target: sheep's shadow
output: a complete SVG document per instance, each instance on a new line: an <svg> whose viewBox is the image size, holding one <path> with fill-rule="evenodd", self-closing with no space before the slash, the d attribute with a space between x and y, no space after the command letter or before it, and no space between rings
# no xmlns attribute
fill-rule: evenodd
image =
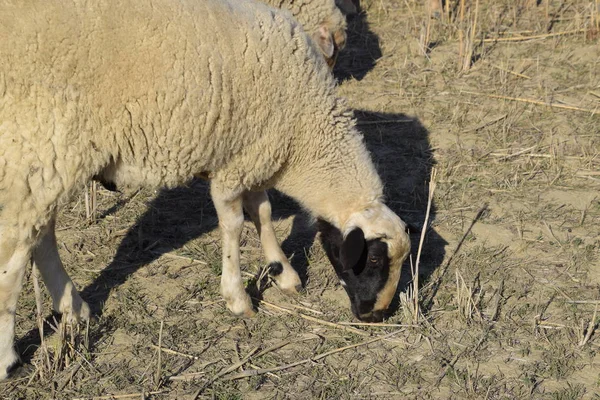
<svg viewBox="0 0 600 400"><path fill-rule="evenodd" d="M411 254L413 262L416 258L420 235L424 225L425 216L428 200L430 175L434 165L433 152L429 140L429 133L418 119L402 114L369 112L357 110L355 114L359 130L363 133L367 145L372 155L385 187L386 204L407 223L411 237ZM441 265L444 259L447 242L432 229L427 229L420 261L419 280L421 286L427 283L435 269ZM413 279L409 258L403 265L400 283L395 297L389 309L389 314L395 313L400 305L398 294L406 289ZM437 207L433 203L430 212L430 222L435 220Z"/></svg>
<svg viewBox="0 0 600 400"><path fill-rule="evenodd" d="M336 78L341 82L353 78L360 81L375 67L377 61L382 55L381 49L378 36L371 30L367 18L367 14L361 9L359 5L355 2L358 12L357 14L348 16L347 35L346 45L339 55L333 72Z"/></svg>
<svg viewBox="0 0 600 400"><path fill-rule="evenodd" d="M81 294L96 315L100 313L112 290L125 282L134 272L156 260L164 254L179 249L192 240L215 229L218 225L216 214L210 203L209 186L205 181L195 180L185 187L162 190L150 203L147 210L129 230L121 242L113 260ZM390 114L356 111L357 122L385 184L387 204L411 226L421 227L426 210L428 181L433 162L427 131L418 120L399 114ZM273 217L276 221L296 214L290 235L282 242L282 248L287 255L295 254L291 261L304 282L310 272L306 270L308 253L315 239L316 229L309 224L310 220L293 200L276 192L271 194L273 206ZM442 262L446 241L430 230L421 262L424 282L431 273ZM17 348L26 349L23 359L27 363L40 341L38 329L34 329L17 341ZM410 270L405 262L399 291L411 280ZM412 235L414 257L418 236ZM398 300L392 304L392 311L398 308ZM431 211L431 219L435 219L435 207Z"/></svg>

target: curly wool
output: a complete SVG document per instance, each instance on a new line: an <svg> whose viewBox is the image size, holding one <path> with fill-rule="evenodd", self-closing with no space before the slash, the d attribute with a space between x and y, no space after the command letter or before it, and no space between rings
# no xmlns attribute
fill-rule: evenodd
<svg viewBox="0 0 600 400"><path fill-rule="evenodd" d="M307 33L311 34L317 31L320 25L327 23L328 28L333 32L339 29L345 29L346 25L346 20L334 0L263 0L263 2L274 7L290 11L293 17L297 19L304 28Z"/></svg>
<svg viewBox="0 0 600 400"><path fill-rule="evenodd" d="M347 25L346 18L338 6L336 5L335 0L263 0L263 2L274 7L289 11L300 23L306 32L313 37L317 35L320 27L325 27L333 35L336 45L340 49L344 47L346 38L346 29Z"/></svg>
<svg viewBox="0 0 600 400"><path fill-rule="evenodd" d="M346 105L334 95L334 82L314 45L285 14L250 1L159 1L115 2L100 0L91 5L77 0L67 7L59 0L25 2L9 0L1 4L0 23L0 141L0 227L19 229L25 236L48 223L50 216L93 176L99 174L121 186L177 186L205 171L233 192L275 186L298 198L308 209L326 219L339 218L340 209L350 208L377 200L383 195L380 181Z"/></svg>

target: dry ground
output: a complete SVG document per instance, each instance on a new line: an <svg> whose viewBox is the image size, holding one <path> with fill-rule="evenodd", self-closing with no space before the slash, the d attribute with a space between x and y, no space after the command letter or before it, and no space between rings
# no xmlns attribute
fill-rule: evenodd
<svg viewBox="0 0 600 400"><path fill-rule="evenodd" d="M305 278L307 291L296 299L283 296L273 287L265 288L257 317L245 320L230 316L219 296L220 244L214 211L202 181L178 190L115 195L99 189L95 222L86 219L84 194L63 209L59 231L60 252L68 269L97 315L87 331L65 339L53 332L49 298L43 289L45 341L42 347L35 321L36 307L31 276L27 281L18 309L17 344L26 364L12 380L0 384L0 398L72 398L114 395L121 398L311 399L356 398L526 398L569 399L600 397L600 342L595 309L600 301L600 115L600 57L598 15L592 0L532 0L468 1L461 21L459 4L432 20L422 0L367 0L362 3L363 13L350 22L350 41L336 69L342 95L347 96L386 183L389 203L416 230L423 228L431 169L437 170L431 217L420 263L420 319L414 324L414 308L409 303L411 274L407 264L396 310L386 322L397 326L349 327L342 324L353 321L346 298L306 218L289 199L273 195L277 229L286 252ZM255 231L248 223L243 235L243 261L250 288L266 285L254 278L264 265ZM415 259L419 236L413 233Z"/></svg>

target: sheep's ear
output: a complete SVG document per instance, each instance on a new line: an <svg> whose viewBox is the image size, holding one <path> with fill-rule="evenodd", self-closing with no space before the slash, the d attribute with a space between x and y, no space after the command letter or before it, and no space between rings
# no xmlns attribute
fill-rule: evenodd
<svg viewBox="0 0 600 400"><path fill-rule="evenodd" d="M329 30L326 26L320 26L318 31L313 35L313 38L326 58L330 58L333 56L335 49L334 40L332 35Z"/></svg>
<svg viewBox="0 0 600 400"><path fill-rule="evenodd" d="M335 0L335 2L338 7L344 14L349 15L353 15L357 13L357 8L353 1L351 0Z"/></svg>
<svg viewBox="0 0 600 400"><path fill-rule="evenodd" d="M360 259L364 249L365 243L364 232L359 228L355 228L347 235L342 244L340 251L340 260L344 271L353 269Z"/></svg>

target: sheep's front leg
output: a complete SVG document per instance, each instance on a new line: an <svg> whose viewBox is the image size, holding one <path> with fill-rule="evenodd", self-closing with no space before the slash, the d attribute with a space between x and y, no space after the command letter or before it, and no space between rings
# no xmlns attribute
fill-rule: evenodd
<svg viewBox="0 0 600 400"><path fill-rule="evenodd" d="M216 211L218 216L220 228L222 232L222 264L221 291L229 310L234 314L239 316L250 317L255 314L250 297L246 292L242 280L240 268L240 241L244 220L241 195L230 197L229 193L222 191L214 181L211 185L211 194Z"/></svg>
<svg viewBox="0 0 600 400"><path fill-rule="evenodd" d="M55 220L53 219L47 227L45 232L33 253L35 264L39 271L52 297L54 309L59 312L65 315L69 322L76 322L89 319L90 313L89 306L82 300L70 278L64 268L59 256L55 233Z"/></svg>
<svg viewBox="0 0 600 400"><path fill-rule="evenodd" d="M13 347L15 328L15 316L17 300L21 290L22 282L27 263L30 258L31 250L29 245L22 243L16 238L0 230L0 380L4 379L8 376L9 370L19 362L19 358Z"/></svg>
<svg viewBox="0 0 600 400"><path fill-rule="evenodd" d="M300 278L297 273L291 265L282 250L276 237L274 228L272 223L271 208L267 193L264 191L259 192L245 192L243 196L243 201L244 207L253 221L260 237L262 247L269 266L269 273L280 289L289 294L297 294L302 287Z"/></svg>

